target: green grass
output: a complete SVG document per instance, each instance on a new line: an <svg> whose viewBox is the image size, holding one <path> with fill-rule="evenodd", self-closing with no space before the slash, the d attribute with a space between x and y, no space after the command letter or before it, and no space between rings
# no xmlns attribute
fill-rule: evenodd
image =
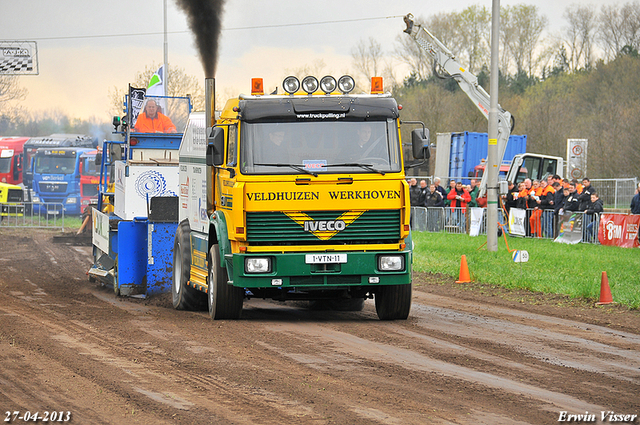
<svg viewBox="0 0 640 425"><path fill-rule="evenodd" d="M525 289L536 292L567 295L571 297L591 299L595 301L599 300L602 271L606 272L614 301L634 309L640 308L640 250L580 243L575 245L556 243L550 240L506 237L510 250L526 250L529 254L529 261L525 263L515 263L505 244L504 236L499 238L497 252L489 252L485 246L481 247L486 240L484 236L476 237L440 233L412 232L415 247L414 270L432 273L439 273L458 278L460 270L461 256L465 254L472 281L516 289Z"/></svg>

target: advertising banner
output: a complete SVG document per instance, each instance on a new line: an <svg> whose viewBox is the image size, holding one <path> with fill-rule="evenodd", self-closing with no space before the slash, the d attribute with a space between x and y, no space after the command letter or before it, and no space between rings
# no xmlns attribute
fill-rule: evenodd
<svg viewBox="0 0 640 425"><path fill-rule="evenodd" d="M479 235L485 209L481 208L472 207L470 210L470 218L471 222L470 225L470 229L469 236L477 236Z"/></svg>
<svg viewBox="0 0 640 425"><path fill-rule="evenodd" d="M640 215L606 214L602 214L600 220L600 224L598 237L600 244L604 245L625 247L629 248L640 247L638 239L638 234L640 226Z"/></svg>
<svg viewBox="0 0 640 425"><path fill-rule="evenodd" d="M92 238L93 244L105 253L110 253L109 246L110 245L109 238L109 217L105 214L101 212L94 208L92 208Z"/></svg>
<svg viewBox="0 0 640 425"><path fill-rule="evenodd" d="M34 41L0 41L0 75L39 75L37 48L37 43Z"/></svg>
<svg viewBox="0 0 640 425"><path fill-rule="evenodd" d="M561 225L558 236L554 241L569 244L576 244L582 241L582 228L583 214L565 212L565 213L561 218Z"/></svg>
<svg viewBox="0 0 640 425"><path fill-rule="evenodd" d="M525 220L526 218L526 210L517 208L511 208L509 211L509 234L514 235L526 236Z"/></svg>

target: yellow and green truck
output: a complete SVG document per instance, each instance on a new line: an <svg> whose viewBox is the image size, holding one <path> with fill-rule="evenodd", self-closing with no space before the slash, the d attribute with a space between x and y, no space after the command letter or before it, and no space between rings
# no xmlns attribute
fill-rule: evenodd
<svg viewBox="0 0 640 425"><path fill-rule="evenodd" d="M191 113L181 144L179 155L179 223L174 240L172 291L173 304L176 309L197 309L206 303L212 319L234 319L240 316L244 299L254 297L278 300L307 300L342 310L361 310L366 298L374 298L377 314L381 320L407 319L410 310L412 291L412 252L409 193L405 175L398 105L390 95L381 93L381 81L373 80L373 94L350 94L355 82L347 75L339 79L306 77L301 83L293 76L283 82L285 94L264 95L261 78L252 80L252 93L229 100L221 111L214 112L214 79L206 80L206 112ZM412 149L415 159L427 159L429 155L428 131L423 127L412 131Z"/></svg>

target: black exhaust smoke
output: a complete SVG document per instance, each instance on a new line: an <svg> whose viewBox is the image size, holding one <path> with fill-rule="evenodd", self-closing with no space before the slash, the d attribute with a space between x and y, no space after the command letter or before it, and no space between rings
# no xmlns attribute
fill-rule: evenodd
<svg viewBox="0 0 640 425"><path fill-rule="evenodd" d="M187 14L189 25L195 36L196 45L201 59L205 74L205 78L213 78L215 74L218 51L218 41L221 30L223 8L225 0L176 0L176 4Z"/></svg>

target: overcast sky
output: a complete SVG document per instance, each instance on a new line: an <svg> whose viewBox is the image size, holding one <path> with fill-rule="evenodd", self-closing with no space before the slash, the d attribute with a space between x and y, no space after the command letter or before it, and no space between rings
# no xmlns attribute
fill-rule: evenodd
<svg viewBox="0 0 640 425"><path fill-rule="evenodd" d="M72 117L84 118L95 117L109 121L108 90L114 87L125 89L137 73L153 62L162 64L164 47L163 0L0 0L0 40L37 40L40 75L20 76L20 85L30 92L22 105L34 111L58 108ZM387 53L393 49L396 38L405 27L401 17L408 13L425 17L442 12L459 12L471 5L484 5L491 10L492 0L450 0L444 1L374 0L227 0L223 14L223 25L216 78L217 94L232 95L249 92L251 77L263 77L267 88L279 86L284 74L321 60L327 65L322 71L338 77L352 68L351 50L362 39L375 38ZM184 13L178 9L173 0L168 0L168 63L182 67L190 74L204 80L204 75ZM550 33L559 33L565 24L562 18L564 10L576 0L502 0L501 5L527 4L537 6L540 13L548 18ZM617 4L613 0L591 0L588 5ZM321 24L293 26L288 24L308 23L325 22Z"/></svg>

